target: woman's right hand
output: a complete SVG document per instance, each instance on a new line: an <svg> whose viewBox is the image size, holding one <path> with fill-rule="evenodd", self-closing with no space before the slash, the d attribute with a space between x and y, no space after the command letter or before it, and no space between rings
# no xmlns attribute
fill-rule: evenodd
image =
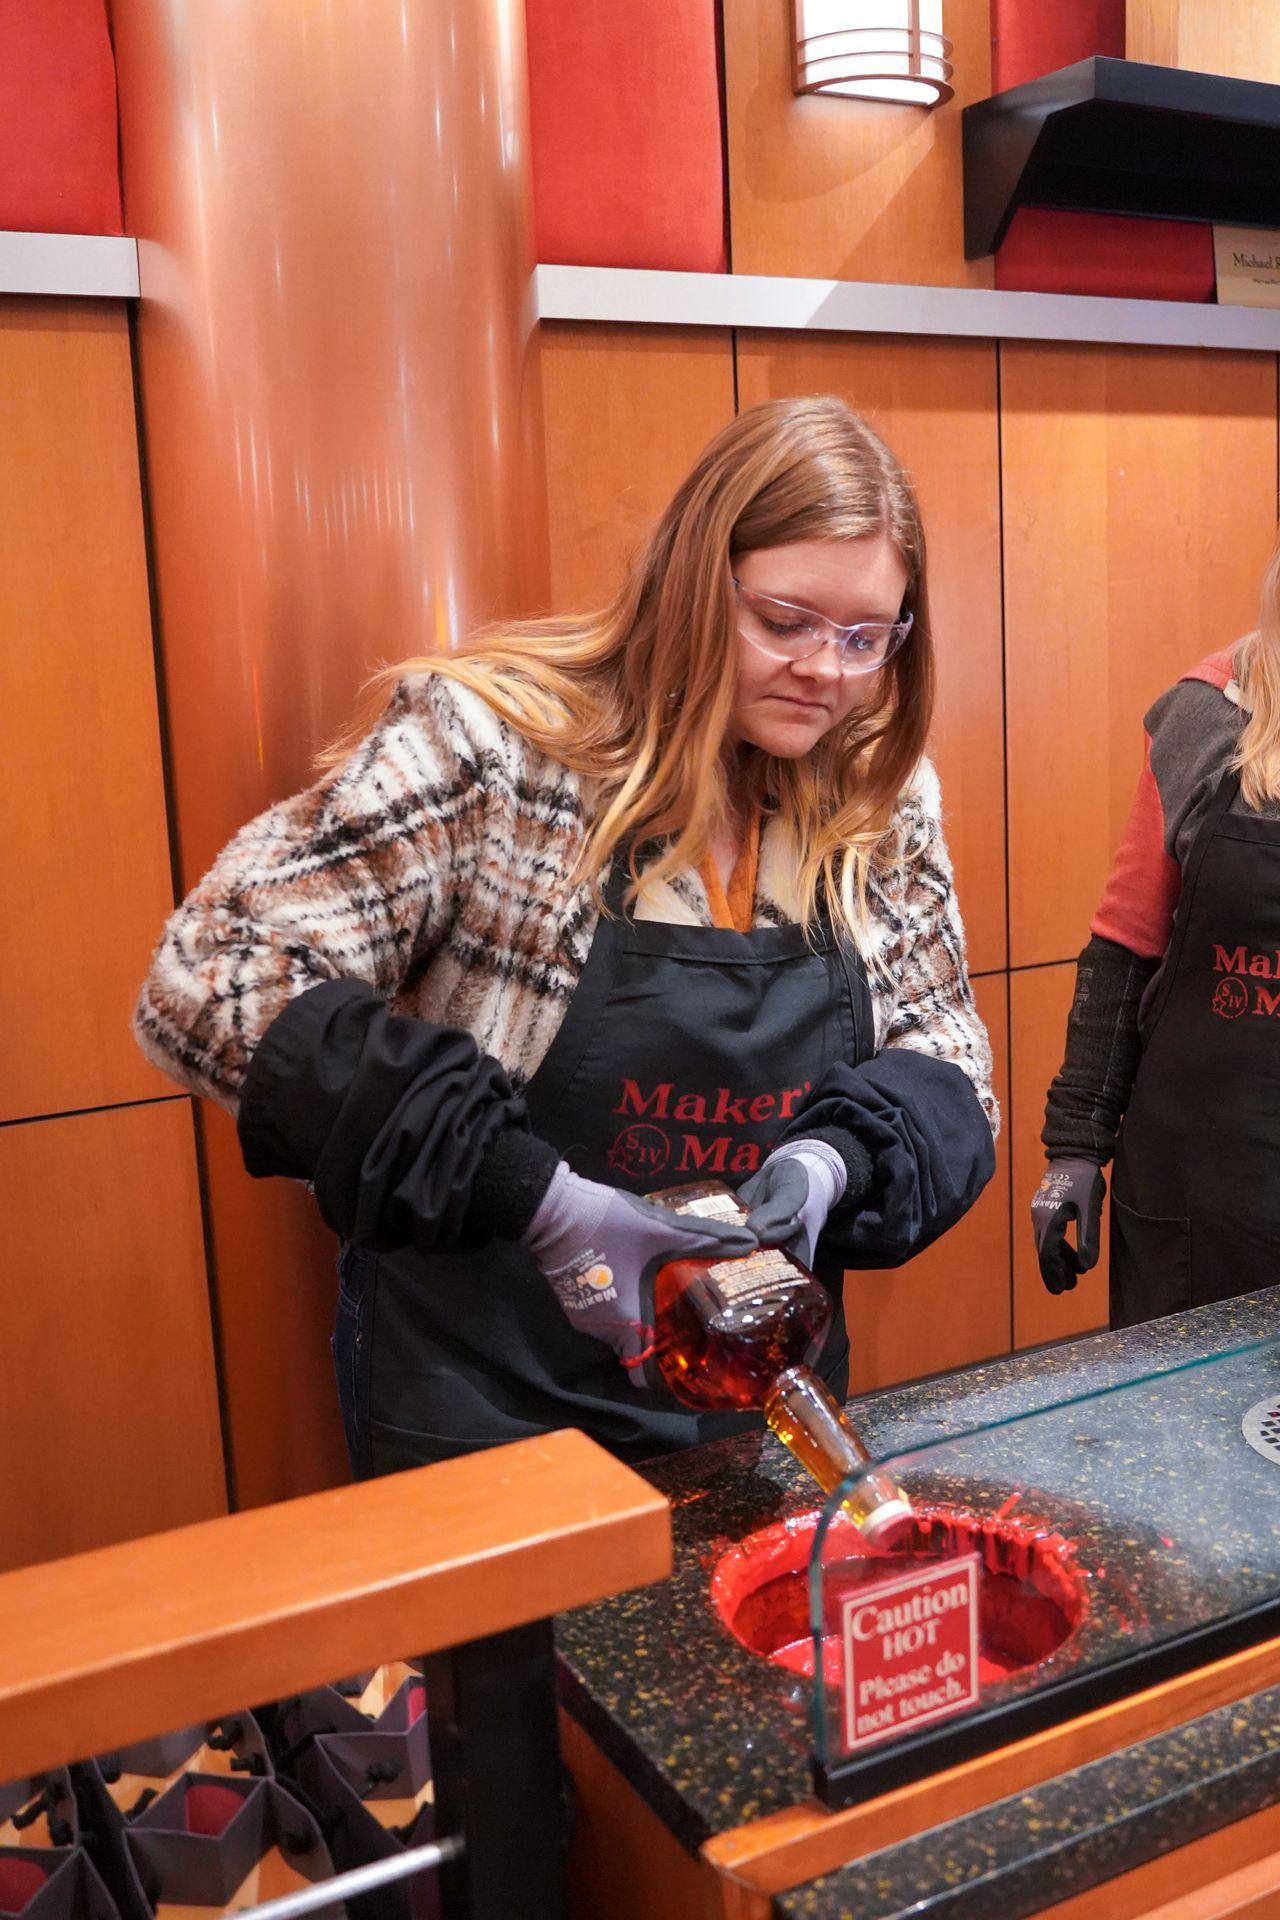
<svg viewBox="0 0 1280 1920"><path fill-rule="evenodd" d="M1093 1268L1099 1258L1101 1211L1106 1185L1100 1165L1088 1160L1063 1156L1052 1158L1031 1202L1032 1223L1041 1275L1046 1289L1055 1295L1074 1289L1079 1275ZM1075 1248L1066 1241L1066 1230L1075 1221Z"/></svg>
<svg viewBox="0 0 1280 1920"><path fill-rule="evenodd" d="M662 1385L653 1365L653 1280L659 1268L674 1258L736 1257L756 1250L757 1235L738 1220L724 1221L675 1213L661 1205L576 1175L562 1160L522 1241L544 1272L564 1312L577 1329L610 1345L638 1388Z"/></svg>

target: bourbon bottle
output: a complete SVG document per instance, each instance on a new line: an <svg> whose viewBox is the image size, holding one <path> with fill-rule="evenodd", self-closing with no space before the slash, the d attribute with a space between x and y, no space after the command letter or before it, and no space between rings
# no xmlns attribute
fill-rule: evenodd
<svg viewBox="0 0 1280 1920"><path fill-rule="evenodd" d="M655 1276L653 1356L673 1397L698 1410L760 1409L771 1429L827 1492L868 1464L871 1456L813 1367L831 1323L834 1303L815 1275L779 1248L762 1248L739 1258L683 1258L669 1261ZM878 1471L862 1478L844 1505L869 1538L883 1535L912 1514L909 1503L889 1476ZM711 1180L659 1190L648 1197L678 1213L744 1220L747 1212L727 1184Z"/></svg>

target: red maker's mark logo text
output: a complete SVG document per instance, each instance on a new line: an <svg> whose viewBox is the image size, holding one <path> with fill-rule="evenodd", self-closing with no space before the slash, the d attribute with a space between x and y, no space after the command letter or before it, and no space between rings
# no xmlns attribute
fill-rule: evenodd
<svg viewBox="0 0 1280 1920"><path fill-rule="evenodd" d="M623 1078L613 1112L628 1123L619 1132L608 1153L609 1164L632 1179L645 1180L661 1174L750 1174L758 1170L773 1141L740 1139L740 1132L792 1119L812 1085L811 1081L774 1092L740 1093L723 1086L699 1092L681 1089L673 1080L644 1085L633 1078Z"/></svg>
<svg viewBox="0 0 1280 1920"><path fill-rule="evenodd" d="M1280 950L1253 950L1240 943L1234 947L1213 943L1213 972L1217 976L1212 999L1212 1012L1224 1020L1234 1020L1244 1015L1271 1016L1280 1014Z"/></svg>

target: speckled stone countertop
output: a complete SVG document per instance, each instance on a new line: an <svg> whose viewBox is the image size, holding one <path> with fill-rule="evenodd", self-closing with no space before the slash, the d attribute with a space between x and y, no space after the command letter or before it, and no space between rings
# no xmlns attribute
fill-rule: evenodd
<svg viewBox="0 0 1280 1920"><path fill-rule="evenodd" d="M957 1445L907 1476L911 1491L991 1508L1019 1490L1029 1510L1071 1530L1091 1589L1086 1624L1034 1676L1016 1676L1011 1690L1095 1660L1280 1593L1280 1469L1249 1450L1239 1432L1243 1411L1280 1383L1280 1352L1239 1356L1165 1383L1143 1383L1036 1423L1017 1416L1259 1339L1280 1339L1279 1288L1116 1334L1095 1335L852 1401L851 1412L873 1453L882 1458L1007 1419L1015 1424ZM686 1847L811 1797L809 1684L740 1648L713 1614L707 1593L720 1554L762 1525L818 1505L812 1480L765 1433L720 1442L655 1464L648 1476L672 1500L676 1566L668 1582L578 1611L556 1623L564 1703ZM1108 1858L1105 1835L1087 1839L1091 1807L1098 1828L1107 1803L1081 1796L1086 1775L1099 1796L1118 1791L1103 1762L945 1830L958 1849L953 1863L940 1863L937 1847L908 1842L876 1858L883 1882L844 1878L873 1872L868 1860L788 1897L780 1912L879 1920L921 1901L932 1868L934 1892L979 1903L953 1907L956 1917L994 1910L977 1891L1000 1862L1028 1861L1050 1827L1073 1810L1085 1826L1059 1849L1092 1882L1124 1868L1086 1863ZM1222 1778L1226 1720L1206 1715L1201 1783L1186 1750L1190 1727L1131 1751L1123 1780L1134 1807L1128 1835L1150 1834L1149 1852L1160 1851L1162 1786L1173 1756L1179 1794L1196 1793L1205 1831L1240 1812L1233 1786L1230 1812L1213 1817L1214 1781ZM1249 1705L1259 1738L1280 1724L1280 1690ZM1132 1755L1148 1753L1153 1770L1136 1772ZM1253 1783L1270 1778L1259 1758Z"/></svg>
<svg viewBox="0 0 1280 1920"><path fill-rule="evenodd" d="M775 1898L772 1910L786 1920L990 1920L1021 1920L1268 1806L1280 1798L1280 1689L1274 1687L910 1840L872 1855Z"/></svg>

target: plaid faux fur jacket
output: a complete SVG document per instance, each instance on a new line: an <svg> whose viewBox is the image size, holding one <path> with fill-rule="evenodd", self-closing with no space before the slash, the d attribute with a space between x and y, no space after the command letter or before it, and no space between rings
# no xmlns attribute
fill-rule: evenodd
<svg viewBox="0 0 1280 1920"><path fill-rule="evenodd" d="M585 963L597 920L589 891L570 880L586 829L588 800L579 777L536 750L472 692L433 674L403 681L378 725L346 762L298 796L270 808L238 833L165 926L136 1009L135 1032L147 1057L187 1086L234 1109L256 1046L284 1007L321 981L364 982L398 1011L464 1029L507 1070L515 1089L526 1084L550 1046ZM924 762L876 856L869 890L876 964L869 969L878 1049L909 1048L955 1064L968 1076L993 1129L997 1126L988 1040L973 1004L935 774ZM761 848L754 923L767 926L794 919L785 835L766 823ZM646 891L635 911L643 918L710 926L713 919L700 878L692 871Z"/></svg>

